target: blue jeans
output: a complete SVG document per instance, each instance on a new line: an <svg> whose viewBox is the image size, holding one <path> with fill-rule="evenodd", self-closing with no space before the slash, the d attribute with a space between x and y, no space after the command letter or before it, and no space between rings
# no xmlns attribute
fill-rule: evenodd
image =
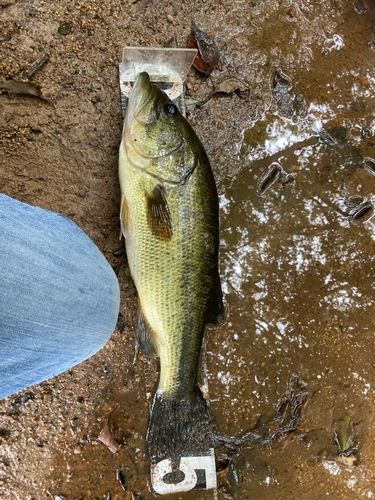
<svg viewBox="0 0 375 500"><path fill-rule="evenodd" d="M119 309L119 285L113 270L99 250L84 232L70 220L59 214L22 203L0 193L0 399L61 373L93 355L109 340L115 327Z"/></svg>

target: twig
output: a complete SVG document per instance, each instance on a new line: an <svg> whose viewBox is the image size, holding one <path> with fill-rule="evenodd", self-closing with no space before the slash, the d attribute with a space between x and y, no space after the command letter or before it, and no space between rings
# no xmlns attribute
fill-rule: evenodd
<svg viewBox="0 0 375 500"><path fill-rule="evenodd" d="M40 62L36 64L32 70L30 72L27 77L28 80L30 80L36 73L38 71L49 61L49 56L47 53L41 60Z"/></svg>

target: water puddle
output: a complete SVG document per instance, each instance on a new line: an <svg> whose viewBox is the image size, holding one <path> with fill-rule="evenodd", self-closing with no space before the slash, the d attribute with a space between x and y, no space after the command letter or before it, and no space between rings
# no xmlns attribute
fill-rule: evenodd
<svg viewBox="0 0 375 500"><path fill-rule="evenodd" d="M237 439L237 449L225 452L238 476L238 498L306 498L305 487L315 487L317 498L342 488L344 498L372 497L374 493L372 468L375 463L371 449L375 377L372 349L374 341L374 301L375 197L373 167L375 122L373 101L375 74L366 41L360 44L359 37L370 31L351 6L341 10L334 1L324 15L313 1L297 6L285 2L285 12L273 2L254 2L254 9L247 10L242 2L235 2L232 14L249 12L247 28L232 30L232 46L252 46L250 62L245 70L238 53L233 63L242 77L256 65L259 91L246 110L233 100L229 102L229 116L237 115L237 124L226 124L221 143L209 142L219 182L221 213L221 273L226 305L226 322L218 329L210 329L206 344L205 367L211 405L222 432ZM290 383L297 376L306 393L298 421L283 421L277 410L293 392ZM235 488L227 485L222 488L227 497L235 496ZM269 27L273 20L286 29L274 33ZM216 112L220 115L222 105L216 102ZM350 431L337 431L346 423ZM245 434L252 439L240 441ZM223 156L232 158L223 164ZM350 51L357 45L357 55Z"/></svg>

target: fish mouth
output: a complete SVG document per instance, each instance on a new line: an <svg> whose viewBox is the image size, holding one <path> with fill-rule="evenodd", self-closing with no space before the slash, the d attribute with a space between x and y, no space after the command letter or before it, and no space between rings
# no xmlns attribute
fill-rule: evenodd
<svg viewBox="0 0 375 500"><path fill-rule="evenodd" d="M142 109L145 105L150 100L153 86L152 86L148 72L143 72L138 75L136 79L129 99L126 120L138 119L140 113Z"/></svg>

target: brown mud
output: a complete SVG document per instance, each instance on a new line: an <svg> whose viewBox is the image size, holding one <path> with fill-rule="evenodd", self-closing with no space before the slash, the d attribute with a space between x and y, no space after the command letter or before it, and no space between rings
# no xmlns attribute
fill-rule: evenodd
<svg viewBox="0 0 375 500"><path fill-rule="evenodd" d="M298 3L285 0L163 2L158 0L118 1L0 0L0 78L24 80L48 53L49 59L30 79L42 97L0 93L0 191L8 196L63 214L79 225L98 246L118 274L122 294L119 323L109 343L96 356L59 376L0 401L0 497L5 499L130 500L139 491L146 500L152 498L145 444L150 395L156 376L157 364L146 362L136 350L135 331L137 300L119 234L118 150L122 124L118 75L123 46L185 46L192 20L214 39L220 53L219 64L208 79L191 69L187 81L187 96L202 101L223 79L235 77L249 85L248 97L217 95L188 117L202 141L211 160L220 195L222 235L221 268L226 309L226 323L207 331L203 358L206 395L221 433L236 439L220 454L219 498L306 499L375 497L375 382L374 239L373 210L353 221L345 214L354 212L364 201L375 205L374 176L363 166L367 157L375 158L375 125L374 14L371 0L304 0ZM122 447L114 454L98 438L107 421L114 440ZM212 492L194 492L169 496L173 499L212 499ZM279 165L273 172L278 178L265 183L266 173L275 161Z"/></svg>

